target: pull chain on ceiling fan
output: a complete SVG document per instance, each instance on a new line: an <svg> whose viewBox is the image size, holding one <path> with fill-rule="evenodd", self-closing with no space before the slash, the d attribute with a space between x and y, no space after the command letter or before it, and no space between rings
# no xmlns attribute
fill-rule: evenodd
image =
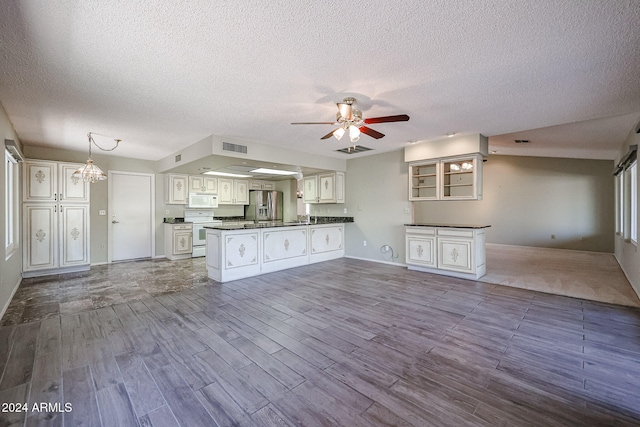
<svg viewBox="0 0 640 427"><path fill-rule="evenodd" d="M327 124L338 125L339 127L333 130L320 139L327 139L334 135L339 141L348 130L351 143L359 140L361 132L378 140L386 135L365 126L365 124L371 124L392 122L405 121L409 121L409 116L405 114L399 115L379 117L363 119L361 111L352 107L356 103L356 99L352 97L347 97L340 103L336 103L339 111L336 114L336 121L332 122L301 122L291 123L292 125L309 124Z"/></svg>

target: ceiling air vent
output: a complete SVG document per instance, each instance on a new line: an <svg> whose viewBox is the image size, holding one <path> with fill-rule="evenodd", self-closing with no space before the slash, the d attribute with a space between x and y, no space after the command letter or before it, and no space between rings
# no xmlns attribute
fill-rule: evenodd
<svg viewBox="0 0 640 427"><path fill-rule="evenodd" d="M372 150L371 148L366 147L358 145L354 145L356 146L352 146L336 150L337 152L341 152L347 154L354 154Z"/></svg>
<svg viewBox="0 0 640 427"><path fill-rule="evenodd" d="M230 151L240 153L247 154L247 146L243 145L230 143L226 142L223 142L223 150L226 151Z"/></svg>
<svg viewBox="0 0 640 427"><path fill-rule="evenodd" d="M515 142L516 143L520 144L521 143L530 143L530 140L520 139L516 139Z"/></svg>
<svg viewBox="0 0 640 427"><path fill-rule="evenodd" d="M181 160L181 154L179 154L175 156L175 162L180 162Z"/></svg>

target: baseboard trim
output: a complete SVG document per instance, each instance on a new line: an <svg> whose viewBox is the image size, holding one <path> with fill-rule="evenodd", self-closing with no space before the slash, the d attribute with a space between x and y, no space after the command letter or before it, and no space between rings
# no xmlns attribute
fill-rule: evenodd
<svg viewBox="0 0 640 427"><path fill-rule="evenodd" d="M407 264L403 263L394 262L381 260L372 259L360 257L350 256L346 256L346 255L343 257L347 258L365 261L368 261L377 263L390 265L403 267L407 267Z"/></svg>
<svg viewBox="0 0 640 427"><path fill-rule="evenodd" d="M631 280L629 275L625 269L623 265L618 258L617 254L615 252L614 254L614 258L621 269L624 275L631 287L638 297L639 299L640 297L640 293L636 288Z"/></svg>
<svg viewBox="0 0 640 427"><path fill-rule="evenodd" d="M20 285L22 281L22 277L20 277L17 284L15 286L11 293L10 297L9 298L0 312L0 319L2 319L2 318L6 312L12 300Z"/></svg>

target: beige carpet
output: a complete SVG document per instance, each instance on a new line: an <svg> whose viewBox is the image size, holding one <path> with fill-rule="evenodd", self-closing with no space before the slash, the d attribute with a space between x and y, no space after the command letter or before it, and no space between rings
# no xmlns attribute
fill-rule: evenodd
<svg viewBox="0 0 640 427"><path fill-rule="evenodd" d="M493 244L487 244L487 274L479 280L483 282L544 292L627 306L640 307L640 300L624 275L613 254L568 250Z"/></svg>

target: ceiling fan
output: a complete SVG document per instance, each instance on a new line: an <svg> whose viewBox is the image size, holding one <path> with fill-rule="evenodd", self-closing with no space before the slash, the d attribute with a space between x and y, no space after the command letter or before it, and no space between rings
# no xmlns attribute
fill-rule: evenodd
<svg viewBox="0 0 640 427"><path fill-rule="evenodd" d="M354 97L347 97L340 103L336 103L339 111L336 115L336 121L330 122L301 122L291 123L292 125L309 124L327 124L338 125L339 127L333 130L320 139L327 139L333 136L340 140L345 133L349 131L350 142L354 142L358 141L360 137L360 132L377 139L384 137L385 135L364 125L371 124L393 122L406 121L410 120L407 114L369 118L363 119L361 111L353 108L353 104L357 103Z"/></svg>

